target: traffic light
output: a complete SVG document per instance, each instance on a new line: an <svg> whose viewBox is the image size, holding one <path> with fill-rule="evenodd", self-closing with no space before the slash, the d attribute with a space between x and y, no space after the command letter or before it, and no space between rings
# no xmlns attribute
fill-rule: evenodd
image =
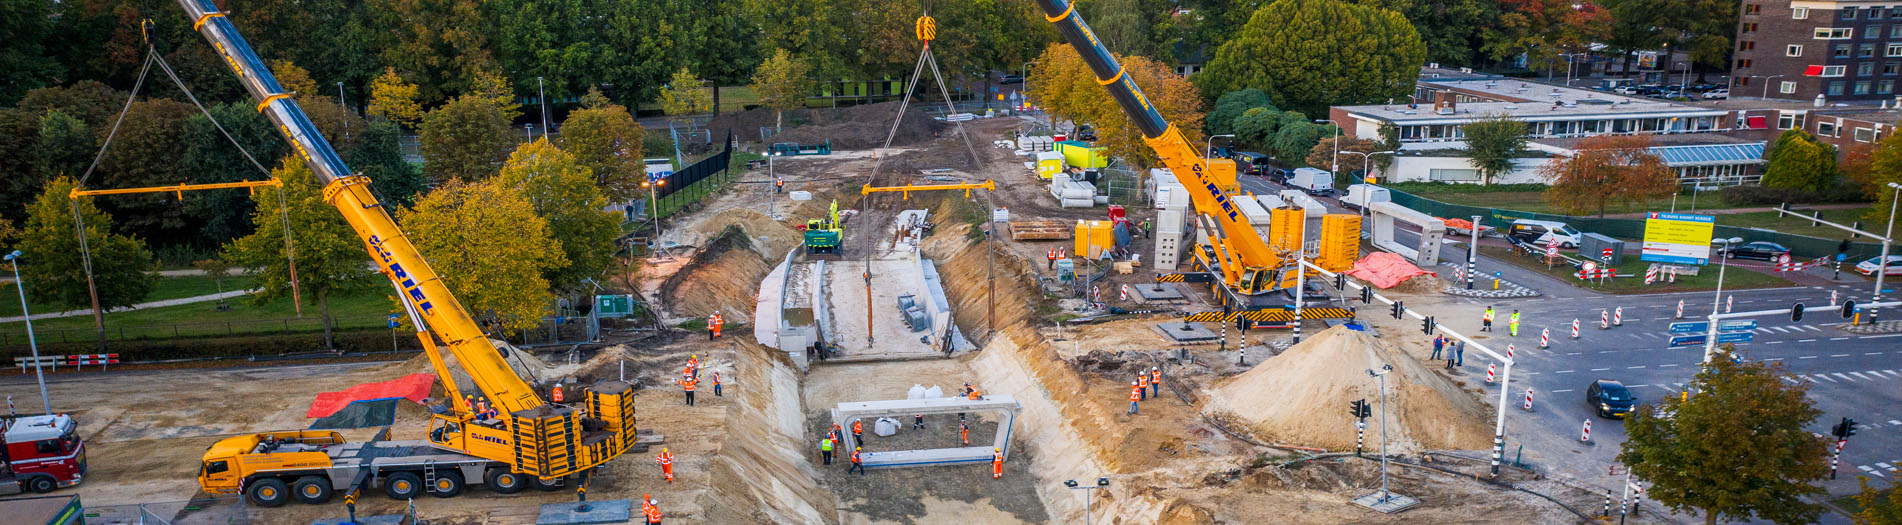
<svg viewBox="0 0 1902 525"><path fill-rule="evenodd" d="M1395 319L1401 319L1404 309L1401 301L1395 300L1392 306L1392 314Z"/></svg>
<svg viewBox="0 0 1902 525"><path fill-rule="evenodd" d="M1435 320L1433 316L1426 316L1423 320L1422 330L1427 335L1432 335L1434 329L1436 325Z"/></svg>
<svg viewBox="0 0 1902 525"><path fill-rule="evenodd" d="M1371 404L1363 400L1360 403L1358 415L1357 417L1362 419L1372 416L1371 408Z"/></svg>
<svg viewBox="0 0 1902 525"><path fill-rule="evenodd" d="M1832 426L1831 431L1831 435L1839 439L1845 437L1848 418L1843 418L1840 422Z"/></svg>
<svg viewBox="0 0 1902 525"><path fill-rule="evenodd" d="M1791 322L1800 322L1803 316L1805 307L1803 303L1795 303L1791 310Z"/></svg>
<svg viewBox="0 0 1902 525"><path fill-rule="evenodd" d="M1364 406L1364 401L1359 400L1350 401L1350 416L1358 418L1364 417L1362 414Z"/></svg>
<svg viewBox="0 0 1902 525"><path fill-rule="evenodd" d="M1842 318L1847 319L1853 317L1856 310L1856 303L1852 300L1845 300L1840 313Z"/></svg>
<svg viewBox="0 0 1902 525"><path fill-rule="evenodd" d="M1857 423L1853 418L1843 418L1844 431L1843 438L1846 438L1855 435Z"/></svg>
<svg viewBox="0 0 1902 525"><path fill-rule="evenodd" d="M1335 285L1336 289L1344 292L1346 286L1345 281L1345 277L1344 273L1336 273L1335 276Z"/></svg>
<svg viewBox="0 0 1902 525"><path fill-rule="evenodd" d="M1364 305L1365 304L1370 304L1373 296L1371 289L1371 286L1363 286L1360 291L1361 292L1360 297Z"/></svg>

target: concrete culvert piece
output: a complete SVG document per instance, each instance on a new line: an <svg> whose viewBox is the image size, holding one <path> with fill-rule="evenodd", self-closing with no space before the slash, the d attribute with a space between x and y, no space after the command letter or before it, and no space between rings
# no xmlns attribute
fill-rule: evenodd
<svg viewBox="0 0 1902 525"><path fill-rule="evenodd" d="M1485 449L1491 444L1490 410L1416 360L1369 333L1338 326L1308 339L1249 371L1218 383L1211 391L1206 411L1216 416L1240 422L1260 438L1276 442L1351 451L1355 445L1354 418L1347 413L1350 401L1364 399L1374 405L1374 417L1368 419L1367 450L1378 451L1381 407L1377 381L1365 371L1391 363L1395 372L1387 376L1388 449L1391 454L1450 449Z"/></svg>

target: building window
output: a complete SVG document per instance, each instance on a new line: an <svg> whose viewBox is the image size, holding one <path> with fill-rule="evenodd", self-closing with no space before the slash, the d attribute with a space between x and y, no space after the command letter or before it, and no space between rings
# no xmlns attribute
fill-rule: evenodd
<svg viewBox="0 0 1902 525"><path fill-rule="evenodd" d="M1887 75L1896 75L1900 69L1902 71L1902 62L1886 62L1883 67L1882 74Z"/></svg>
<svg viewBox="0 0 1902 525"><path fill-rule="evenodd" d="M1833 58L1849 58L1852 48L1851 44L1836 44L1833 48L1832 54Z"/></svg>
<svg viewBox="0 0 1902 525"><path fill-rule="evenodd" d="M1746 4L1744 7L1744 14L1749 15L1756 15L1760 13L1761 6L1758 4Z"/></svg>
<svg viewBox="0 0 1902 525"><path fill-rule="evenodd" d="M1877 82L1877 94L1892 94L1894 91L1895 80L1882 80Z"/></svg>
<svg viewBox="0 0 1902 525"><path fill-rule="evenodd" d="M1853 28L1816 28L1813 32L1813 39L1833 40L1840 39L1849 39L1853 37Z"/></svg>
<svg viewBox="0 0 1902 525"><path fill-rule="evenodd" d="M1805 7L1792 7L1792 18L1796 20L1803 20L1808 18L1809 14L1809 8Z"/></svg>
<svg viewBox="0 0 1902 525"><path fill-rule="evenodd" d="M1788 45L1786 48L1786 56L1793 57L1798 57L1802 56L1803 50L1803 45Z"/></svg>
<svg viewBox="0 0 1902 525"><path fill-rule="evenodd" d="M1820 136L1832 137L1836 136L1836 125L1832 122L1825 122L1819 121L1817 127L1817 134Z"/></svg>
<svg viewBox="0 0 1902 525"><path fill-rule="evenodd" d="M1754 50L1754 41L1741 41L1739 44L1739 51L1750 51Z"/></svg>
<svg viewBox="0 0 1902 525"><path fill-rule="evenodd" d="M1871 91L1872 85L1872 81L1862 80L1864 81L1858 81L1854 84L1853 95L1868 95Z"/></svg>
<svg viewBox="0 0 1902 525"><path fill-rule="evenodd" d="M1869 128L1859 128L1861 127L1853 129L1853 139L1857 142L1873 142L1875 133L1873 129Z"/></svg>
<svg viewBox="0 0 1902 525"><path fill-rule="evenodd" d="M1883 18L1883 9L1880 7L1871 7L1868 12L1867 18L1871 20L1877 20Z"/></svg>
<svg viewBox="0 0 1902 525"><path fill-rule="evenodd" d="M1840 65L1833 65L1831 66L1823 66L1821 69L1821 73L1816 76L1829 77L1840 77L1844 76L1846 70L1846 66Z"/></svg>
<svg viewBox="0 0 1902 525"><path fill-rule="evenodd" d="M1758 25L1756 22L1751 22L1743 24L1742 28L1742 32L1747 33L1753 33L1757 31Z"/></svg>
<svg viewBox="0 0 1902 525"><path fill-rule="evenodd" d="M1841 10L1841 18L1844 20L1852 20L1857 18L1858 7L1851 7L1846 7Z"/></svg>
<svg viewBox="0 0 1902 525"><path fill-rule="evenodd" d="M1875 56L1876 48L1876 44L1869 43L1867 44L1861 44L1858 48L1857 57L1862 58L1870 58Z"/></svg>
<svg viewBox="0 0 1902 525"><path fill-rule="evenodd" d="M1902 57L1902 44L1893 43L1887 45L1886 56L1891 57ZM1902 27L1902 24L1899 24L1895 27Z"/></svg>
<svg viewBox="0 0 1902 525"><path fill-rule="evenodd" d="M1797 87L1797 83L1793 81L1782 81L1779 86L1779 93L1784 94L1795 94Z"/></svg>
<svg viewBox="0 0 1902 525"><path fill-rule="evenodd" d="M1890 38L1902 38L1902 24L1891 25Z"/></svg>
<svg viewBox="0 0 1902 525"><path fill-rule="evenodd" d="M1777 126L1777 129L1784 130L1793 129L1796 125L1796 115L1787 113L1783 113L1779 115Z"/></svg>
<svg viewBox="0 0 1902 525"><path fill-rule="evenodd" d="M1869 76L1873 74L1874 67L1875 63L1871 62L1862 62L1857 64L1857 76Z"/></svg>
<svg viewBox="0 0 1902 525"><path fill-rule="evenodd" d="M1902 6L1892 6L1889 10L1889 18L1902 18Z"/></svg>
<svg viewBox="0 0 1902 525"><path fill-rule="evenodd" d="M1476 182L1480 180L1479 172L1474 169L1429 169L1429 180L1434 181L1443 181Z"/></svg>
<svg viewBox="0 0 1902 525"><path fill-rule="evenodd" d="M1829 82L1825 93L1830 96L1839 96L1843 94L1846 82L1840 81Z"/></svg>
<svg viewBox="0 0 1902 525"><path fill-rule="evenodd" d="M1736 67L1740 69L1748 69L1752 67L1752 60L1748 59L1739 59ZM1746 78L1744 83L1747 86L1747 78Z"/></svg>
<svg viewBox="0 0 1902 525"><path fill-rule="evenodd" d="M1865 28L1864 38L1876 38L1881 36L1881 25L1870 25Z"/></svg>

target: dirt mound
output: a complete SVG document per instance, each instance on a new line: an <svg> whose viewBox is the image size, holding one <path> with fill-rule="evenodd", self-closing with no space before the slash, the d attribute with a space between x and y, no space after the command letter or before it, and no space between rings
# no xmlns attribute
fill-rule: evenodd
<svg viewBox="0 0 1902 525"><path fill-rule="evenodd" d="M1430 294L1439 293L1446 286L1444 281L1435 275L1428 273L1414 276L1394 286L1390 290L1406 294Z"/></svg>
<svg viewBox="0 0 1902 525"><path fill-rule="evenodd" d="M784 129L766 140L770 142L797 142L803 144L816 144L830 140L834 149L867 149L883 145L898 111L898 101L845 107L797 110L784 112ZM722 136L730 130L740 141L759 141L761 128L775 127L775 110L764 108L740 112L722 114L708 123L707 127L716 136ZM931 119L923 110L924 104L912 103L893 138L892 146L907 145L928 141L946 126Z"/></svg>
<svg viewBox="0 0 1902 525"><path fill-rule="evenodd" d="M1231 415L1260 437L1269 440L1338 450L1351 449L1354 444L1353 419L1342 410L1351 400L1364 399L1374 404L1375 417L1368 420L1369 432L1378 432L1380 412L1378 382L1366 372L1390 363L1394 370L1386 378L1388 413L1389 451L1399 453L1424 450L1485 448L1491 441L1486 408L1445 379L1368 333L1338 326L1309 339L1250 371L1218 383L1209 396L1209 411Z"/></svg>
<svg viewBox="0 0 1902 525"><path fill-rule="evenodd" d="M759 280L771 271L772 265L752 248L752 242L743 230L737 227L729 227L709 244L707 249L665 281L661 288L672 314L690 318L701 317L719 310L729 324L750 323L756 300L756 292Z"/></svg>

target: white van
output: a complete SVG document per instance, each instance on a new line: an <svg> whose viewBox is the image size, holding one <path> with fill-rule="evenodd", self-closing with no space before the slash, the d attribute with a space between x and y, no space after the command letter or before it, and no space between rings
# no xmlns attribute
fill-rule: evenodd
<svg viewBox="0 0 1902 525"><path fill-rule="evenodd" d="M1298 168L1287 178L1286 185L1292 188L1298 189L1310 195L1323 196L1329 196L1334 193L1333 178L1332 174L1327 171L1314 168Z"/></svg>
<svg viewBox="0 0 1902 525"><path fill-rule="evenodd" d="M1388 189L1373 184L1356 184L1348 186L1345 196L1341 197L1340 201L1346 208L1353 209L1364 208L1374 203L1391 201L1391 196Z"/></svg>
<svg viewBox="0 0 1902 525"><path fill-rule="evenodd" d="M1510 226L1506 236L1519 241L1531 243L1540 246L1545 246L1551 242L1557 242L1561 248L1576 248L1582 240L1582 234L1563 222L1521 219L1513 221Z"/></svg>

